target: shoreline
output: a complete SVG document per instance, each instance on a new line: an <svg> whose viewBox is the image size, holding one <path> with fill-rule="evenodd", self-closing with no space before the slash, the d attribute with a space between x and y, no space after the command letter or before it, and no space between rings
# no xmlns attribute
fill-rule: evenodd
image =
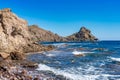
<svg viewBox="0 0 120 80"><path fill-rule="evenodd" d="M29 52L24 54L27 56L33 54L39 54L37 53L41 54L45 52L46 51L40 51L36 52Z"/></svg>
<svg viewBox="0 0 120 80"><path fill-rule="evenodd" d="M54 79L50 79L51 78L41 72L39 75L37 70L36 72L37 66L36 68L32 67L23 67L20 65L15 65L8 61L5 61L8 65L4 67L0 67L0 80L40 80L45 78L49 78L49 79L49 80L53 80Z"/></svg>
<svg viewBox="0 0 120 80"><path fill-rule="evenodd" d="M26 80L36 80L43 79L43 77L47 77L48 76L41 73L42 74L35 74L37 75L30 74L30 72L34 72L36 68L37 70L38 66L38 63L31 61L26 59L28 55L35 54L41 54L45 52L45 51L49 51L54 50L53 46L45 46L43 50L35 52L32 52L24 53L24 55L20 56L22 55L18 56L20 55L16 52L12 53L15 54L11 56L10 54L9 57L15 57L16 60L12 60L11 58L8 58L0 60L1 61L0 64L0 79L3 80L21 80L19 79ZM22 59L20 58L19 60L19 57L26 57ZM33 71L28 71L31 70ZM18 57L18 61L17 59ZM7 64L4 64L5 63Z"/></svg>

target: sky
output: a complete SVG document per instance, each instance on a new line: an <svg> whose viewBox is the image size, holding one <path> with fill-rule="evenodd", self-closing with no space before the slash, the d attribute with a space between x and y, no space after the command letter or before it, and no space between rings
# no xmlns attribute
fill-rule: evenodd
<svg viewBox="0 0 120 80"><path fill-rule="evenodd" d="M98 39L103 40L120 40L120 0L1 0L0 3L0 9L7 8L11 8L13 12L19 16L19 17L23 18L28 21L28 24L31 25L35 24L44 29L51 31L60 35L61 36L67 36L79 31L80 29L80 27L84 26L92 31L92 35L93 33Z"/></svg>

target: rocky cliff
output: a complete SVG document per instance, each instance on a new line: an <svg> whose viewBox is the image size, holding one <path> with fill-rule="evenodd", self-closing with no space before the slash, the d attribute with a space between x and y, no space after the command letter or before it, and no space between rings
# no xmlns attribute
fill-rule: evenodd
<svg viewBox="0 0 120 80"><path fill-rule="evenodd" d="M82 28L79 30L79 32L73 34L67 37L66 36L67 41L97 41L98 39L94 36L92 35L90 30L84 27L80 27Z"/></svg>
<svg viewBox="0 0 120 80"><path fill-rule="evenodd" d="M48 31L38 27L39 26L33 25L28 27L30 28L29 29L31 36L32 41L35 41L33 42L38 41L42 41L46 42L44 41L51 42L55 42L64 41L66 40L62 37L58 35L53 33L50 31Z"/></svg>
<svg viewBox="0 0 120 80"><path fill-rule="evenodd" d="M31 35L29 31L27 21L24 20L20 18L13 13L12 12L9 8L1 10L0 11L0 52L8 52L6 53L18 51L22 52L37 51L39 49L41 49L46 50L42 48L45 46L40 45L40 46L35 43L33 43L35 42L31 40Z"/></svg>
<svg viewBox="0 0 120 80"><path fill-rule="evenodd" d="M24 46L26 46L29 42L30 44L30 38L29 31L27 25L27 21L24 20L18 17L13 13L12 13L10 9L6 8L8 9L4 9L0 11L0 51L9 52L19 50Z"/></svg>

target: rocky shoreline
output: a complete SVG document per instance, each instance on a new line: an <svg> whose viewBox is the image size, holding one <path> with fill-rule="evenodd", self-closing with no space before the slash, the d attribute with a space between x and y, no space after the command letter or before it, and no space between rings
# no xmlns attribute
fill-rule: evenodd
<svg viewBox="0 0 120 80"><path fill-rule="evenodd" d="M42 74L34 74L35 69L37 66L37 64L29 61L20 62L22 61L19 62L19 61L15 61L6 60L2 62L0 66L0 80L39 80L49 77L45 75L41 73ZM47 80L52 80L54 79L50 79L50 78ZM31 71L27 69L29 69L33 70ZM15 64L15 62L17 62L17 64ZM14 62L14 65L13 63ZM4 64L5 63L7 64ZM5 65L2 65L3 64Z"/></svg>
<svg viewBox="0 0 120 80"><path fill-rule="evenodd" d="M48 78L48 80L52 80L54 79L50 79L48 76L41 73L42 74L33 74L35 70L38 66L38 64L34 62L30 61L26 59L27 56L32 54L39 53L41 54L44 50L45 51L53 50L54 48L53 46L49 46L47 47L43 50L42 50L39 52L35 52L23 53L25 54L18 52L11 52L10 54L6 53L1 53L0 56L0 80L40 80L46 78ZM31 70L33 71L30 71Z"/></svg>

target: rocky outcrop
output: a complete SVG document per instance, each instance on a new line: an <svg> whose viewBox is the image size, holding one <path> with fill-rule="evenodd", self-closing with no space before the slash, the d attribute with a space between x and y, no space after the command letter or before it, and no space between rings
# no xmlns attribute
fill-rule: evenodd
<svg viewBox="0 0 120 80"><path fill-rule="evenodd" d="M37 42L35 41L40 41L47 42L45 41L50 42L57 42L64 41L64 38L58 35L51 32L38 27L39 26L33 25L31 26L29 26L29 30L32 37L32 39L31 37L32 41Z"/></svg>
<svg viewBox="0 0 120 80"><path fill-rule="evenodd" d="M22 50L22 47L25 46L30 43L30 38L29 31L27 25L27 21L24 20L18 17L13 13L12 13L10 9L6 8L8 9L4 9L0 11L0 51L5 52L10 52L18 50Z"/></svg>
<svg viewBox="0 0 120 80"><path fill-rule="evenodd" d="M98 39L94 36L91 34L91 31L84 27L81 27L80 31L71 35L67 37L66 36L67 41L97 41Z"/></svg>
<svg viewBox="0 0 120 80"><path fill-rule="evenodd" d="M44 50L40 48L44 48L44 46L36 44L34 42L31 37L31 35L29 31L27 21L24 20L18 17L13 13L11 11L8 7L7 9L0 10L0 52L5 52L7 53L19 51L20 52L28 52L37 51Z"/></svg>

